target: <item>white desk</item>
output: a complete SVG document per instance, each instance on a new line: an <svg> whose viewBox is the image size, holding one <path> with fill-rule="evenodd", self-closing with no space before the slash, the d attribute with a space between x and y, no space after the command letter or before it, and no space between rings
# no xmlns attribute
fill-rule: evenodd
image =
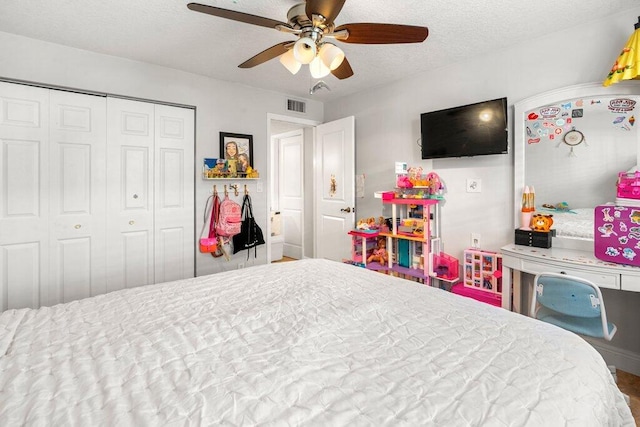
<svg viewBox="0 0 640 427"><path fill-rule="evenodd" d="M533 274L544 272L563 273L580 277L592 281L602 288L640 292L640 267L610 263L597 259L591 251L582 251L573 249L557 248L546 249L510 244L501 248L502 257L502 307L520 313L521 277L522 272ZM513 308L511 303L512 291L513 284Z"/></svg>

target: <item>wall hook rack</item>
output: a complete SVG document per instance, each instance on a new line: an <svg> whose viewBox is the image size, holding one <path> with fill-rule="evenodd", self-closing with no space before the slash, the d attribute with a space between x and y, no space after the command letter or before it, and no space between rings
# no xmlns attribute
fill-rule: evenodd
<svg viewBox="0 0 640 427"><path fill-rule="evenodd" d="M234 190L234 195L237 197L239 195L238 190L238 185L236 184L232 184L231 183L230 188Z"/></svg>

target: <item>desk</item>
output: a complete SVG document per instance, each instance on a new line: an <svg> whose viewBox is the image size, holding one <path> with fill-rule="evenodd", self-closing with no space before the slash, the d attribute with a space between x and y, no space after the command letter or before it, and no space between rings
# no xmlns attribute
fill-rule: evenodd
<svg viewBox="0 0 640 427"><path fill-rule="evenodd" d="M640 267L617 264L603 261L596 258L591 251L585 251L562 248L551 248L547 249L512 244L501 247L502 259L503 284L502 293L502 307L520 313L522 309L520 302L521 290L521 272L536 274L543 272L563 273L584 278L593 282L602 288L640 292ZM512 285L513 283L513 307L511 303Z"/></svg>

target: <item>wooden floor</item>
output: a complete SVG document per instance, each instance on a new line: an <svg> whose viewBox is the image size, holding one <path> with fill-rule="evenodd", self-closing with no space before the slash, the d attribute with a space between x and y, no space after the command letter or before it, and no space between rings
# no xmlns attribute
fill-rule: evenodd
<svg viewBox="0 0 640 427"><path fill-rule="evenodd" d="M285 256L283 258L279 260L273 261L273 263L284 262L292 261L296 261L296 259Z"/></svg>
<svg viewBox="0 0 640 427"><path fill-rule="evenodd" d="M616 374L617 376L617 382L619 389L630 397L631 405L631 410L635 420L636 425L640 426L640 377L631 374L623 371L617 370Z"/></svg>
<svg viewBox="0 0 640 427"><path fill-rule="evenodd" d="M617 374L617 382L619 389L630 397L631 408L636 424L640 427L640 377L634 375L617 369L616 376ZM284 256L281 260L273 262L282 262L295 261L296 259Z"/></svg>

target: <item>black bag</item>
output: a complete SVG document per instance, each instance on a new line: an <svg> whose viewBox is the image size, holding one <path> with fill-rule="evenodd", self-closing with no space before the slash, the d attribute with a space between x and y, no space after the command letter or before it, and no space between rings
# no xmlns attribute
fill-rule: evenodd
<svg viewBox="0 0 640 427"><path fill-rule="evenodd" d="M249 260L249 248L255 248L254 257L257 257L257 246L265 243L262 230L257 224L253 215L250 196L245 194L242 207L242 221L240 233L233 236L233 254L245 249L248 249L247 258Z"/></svg>

